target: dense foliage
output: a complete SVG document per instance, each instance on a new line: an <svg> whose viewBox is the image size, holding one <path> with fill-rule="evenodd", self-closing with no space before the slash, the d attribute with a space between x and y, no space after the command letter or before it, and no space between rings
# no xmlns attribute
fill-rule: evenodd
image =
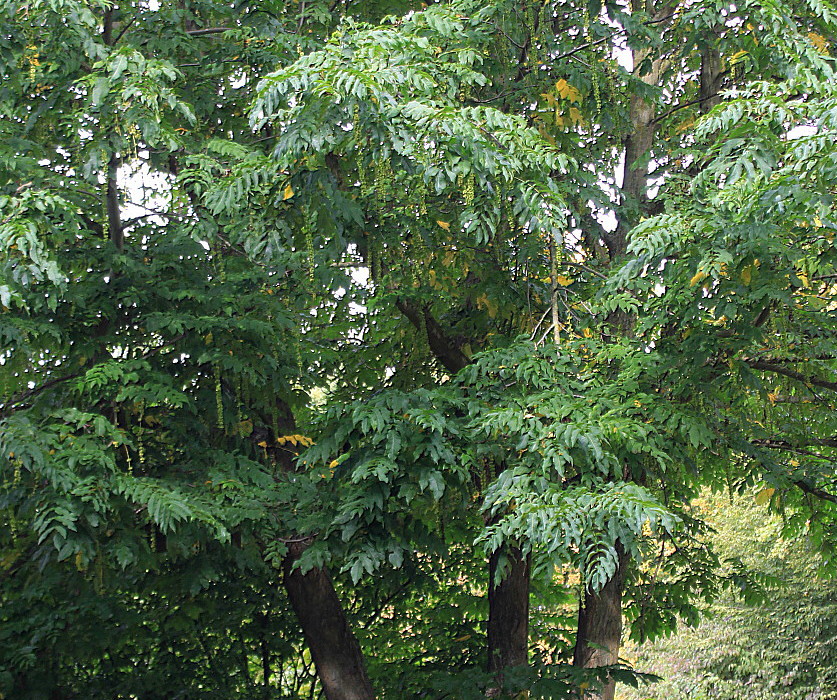
<svg viewBox="0 0 837 700"><path fill-rule="evenodd" d="M612 679L637 682L618 662L623 604L633 639L659 637L724 589L752 584L744 568L723 569L689 501L704 488L759 488L762 500L785 512L784 533L805 536L829 558L835 511L835 144L834 15L827 3L450 2L426 7L406 2L172 3L51 0L0 3L0 458L0 693L12 697L375 697L496 697L529 688L534 698L613 693Z"/></svg>
<svg viewBox="0 0 837 700"><path fill-rule="evenodd" d="M759 507L749 495L734 499L718 496L696 503L715 530L711 537L719 551L731 560L741 561L761 575L765 597L756 605L746 605L740 597L725 596L711 606L708 617L696 628L682 630L672 637L626 651L634 662L664 677L664 682L640 691L625 691L625 696L658 700L681 698L745 698L757 700L834 697L836 684L834 659L837 652L835 629L835 609L837 594L833 578L823 576L822 561L807 538L790 541L781 539L782 521L779 516L766 516L764 501Z"/></svg>

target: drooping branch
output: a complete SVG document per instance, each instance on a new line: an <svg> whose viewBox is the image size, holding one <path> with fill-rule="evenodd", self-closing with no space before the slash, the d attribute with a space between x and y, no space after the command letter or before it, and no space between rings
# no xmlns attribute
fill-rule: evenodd
<svg viewBox="0 0 837 700"><path fill-rule="evenodd" d="M212 27L186 30L186 34L196 37L215 35L235 30L235 27L220 27Z"/></svg>
<svg viewBox="0 0 837 700"><path fill-rule="evenodd" d="M124 244L124 234L119 202L119 193L117 180L118 160L116 154L113 154L108 164L107 171L106 196L106 206L108 221L108 233L110 241L114 244L118 251L122 252Z"/></svg>
<svg viewBox="0 0 837 700"><path fill-rule="evenodd" d="M821 446L837 448L837 437L829 438L822 438L808 437L801 441L793 442L783 439L770 438L768 439L758 439L751 441L755 445L778 449L803 449L808 446Z"/></svg>

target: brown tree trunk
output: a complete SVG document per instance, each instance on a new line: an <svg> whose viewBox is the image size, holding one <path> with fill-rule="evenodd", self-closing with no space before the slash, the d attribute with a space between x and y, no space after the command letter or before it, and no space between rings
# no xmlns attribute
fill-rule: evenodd
<svg viewBox="0 0 837 700"><path fill-rule="evenodd" d="M502 685L504 669L528 664L528 639L530 559L517 548L500 548L489 557L489 586L488 590L489 614L487 635L488 653L488 670L496 673L498 685ZM508 565L500 582L495 583L495 577L503 554L508 559Z"/></svg>
<svg viewBox="0 0 837 700"><path fill-rule="evenodd" d="M579 608L578 629L574 657L574 666L592 668L614 664L618 662L622 630L621 606L625 580L625 572L629 558L621 544L617 541L618 568L608 583L596 594L585 591ZM592 691L584 697L597 700L614 700L615 682L610 680L598 691Z"/></svg>
<svg viewBox="0 0 837 700"><path fill-rule="evenodd" d="M723 77L723 67L720 53L716 47L705 47L701 52L700 95L700 113L705 114L721 102L720 93Z"/></svg>
<svg viewBox="0 0 837 700"><path fill-rule="evenodd" d="M328 572L325 568L314 568L303 574L292 566L305 548L305 544L293 544L284 562L284 583L293 609L299 621L316 668L318 677L328 700L374 700L375 694L365 669L365 663L360 646L352 632Z"/></svg>
<svg viewBox="0 0 837 700"><path fill-rule="evenodd" d="M327 700L374 700L375 694L366 671L365 662L360 646L352 631L327 568L314 568L303 574L293 566L312 540L302 537L290 543L288 553L283 562L283 582L292 607L301 627ZM276 438L298 432L295 418L289 406L277 397ZM293 471L295 466L292 454L285 450L275 450L273 455L280 467L287 471Z"/></svg>

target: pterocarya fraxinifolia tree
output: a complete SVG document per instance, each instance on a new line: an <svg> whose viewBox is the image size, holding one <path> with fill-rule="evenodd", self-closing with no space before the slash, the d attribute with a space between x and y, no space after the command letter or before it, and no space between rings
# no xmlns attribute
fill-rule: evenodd
<svg viewBox="0 0 837 700"><path fill-rule="evenodd" d="M826 543L834 504L835 393L833 208L835 102L831 44L835 21L828 4L455 2L424 7L403 2L310 2L296 4L4 2L0 38L0 233L2 514L0 691L8 696L183 697L497 697L527 689L532 697L613 696L615 679L636 680L618 665L624 612L637 639L662 634L733 578L721 579L688 502L700 487L762 486L759 499L785 511L787 527Z"/></svg>

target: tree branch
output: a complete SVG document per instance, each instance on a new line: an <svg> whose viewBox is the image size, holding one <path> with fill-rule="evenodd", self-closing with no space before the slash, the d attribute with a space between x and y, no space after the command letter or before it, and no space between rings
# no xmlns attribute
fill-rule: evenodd
<svg viewBox="0 0 837 700"><path fill-rule="evenodd" d="M837 382L833 382L812 377L807 376L799 372L794 371L777 364L758 360L749 360L745 359L744 362L753 369L771 372L782 375L801 382L809 386L816 386L834 391L837 391Z"/></svg>
<svg viewBox="0 0 837 700"><path fill-rule="evenodd" d="M237 29L236 27L210 27L208 28L186 30L186 34L196 37L214 35Z"/></svg>
<svg viewBox="0 0 837 700"><path fill-rule="evenodd" d="M448 371L455 374L471 363L470 359L446 334L439 323L431 314L428 306L420 307L406 300L400 300L395 303L397 307L412 324L419 330L426 329L429 346L437 359Z"/></svg>
<svg viewBox="0 0 837 700"><path fill-rule="evenodd" d="M827 492L819 488L812 486L801 480L797 480L792 483L805 492L823 500L826 500L833 503L837 503L837 496Z"/></svg>

